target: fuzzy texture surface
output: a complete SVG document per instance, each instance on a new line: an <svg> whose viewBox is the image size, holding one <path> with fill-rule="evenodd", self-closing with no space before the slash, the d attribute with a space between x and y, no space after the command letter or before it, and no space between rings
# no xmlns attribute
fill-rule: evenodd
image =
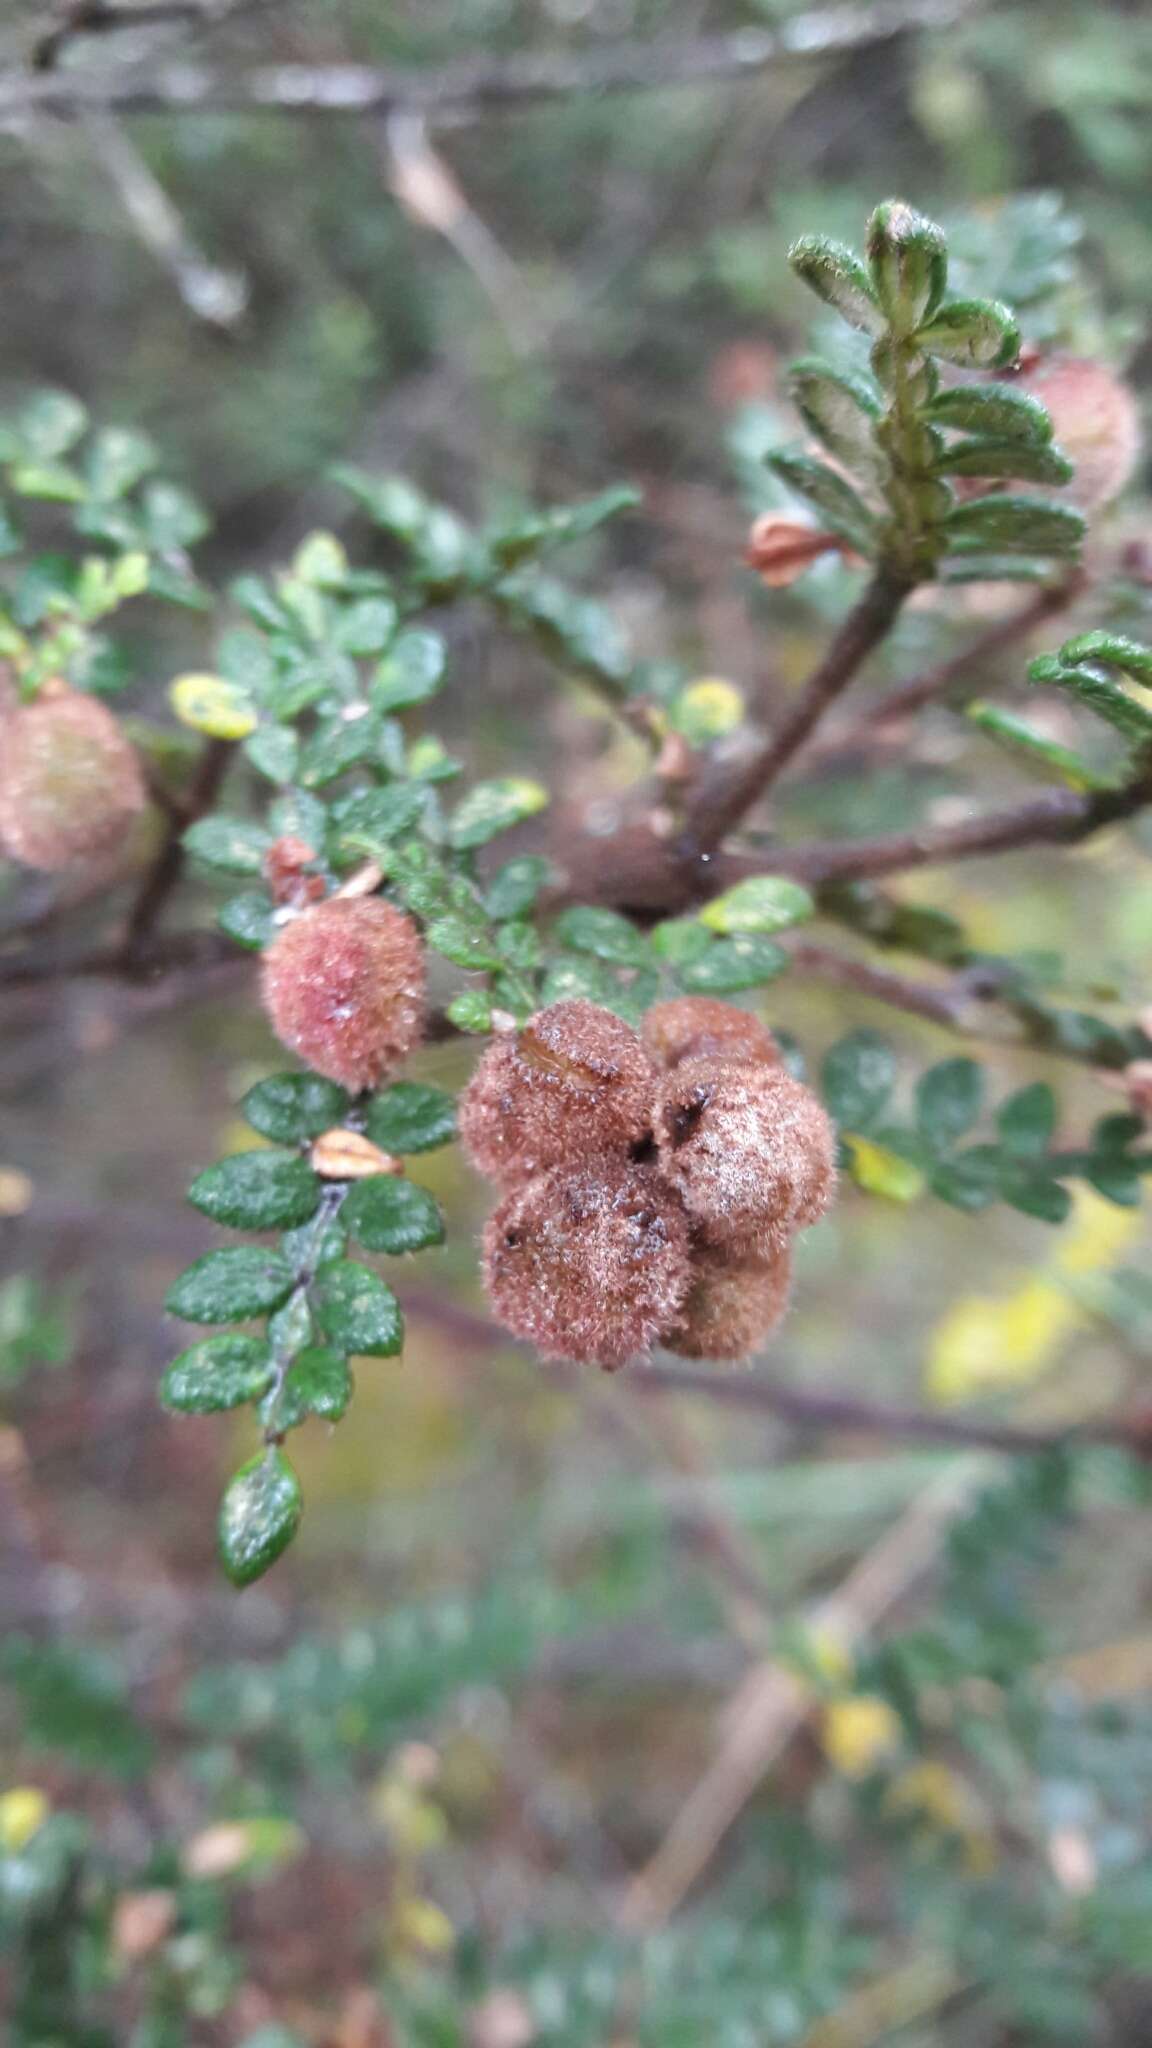
<svg viewBox="0 0 1152 2048"><path fill-rule="evenodd" d="M720 1247L769 1247L783 1241L795 1229L815 1222L829 1206L835 1187L836 1138L830 1121L814 1093L780 1068L701 1057L685 1061L664 1079L654 1121L660 1171L680 1194L704 1241Z"/></svg>
<svg viewBox="0 0 1152 2048"><path fill-rule="evenodd" d="M354 1092L373 1087L421 1041L424 1015L425 979L423 948L418 929L406 915L379 897L335 899L306 910L283 929L264 954L262 990L265 1009L277 1038L316 1071Z"/></svg>
<svg viewBox="0 0 1152 2048"><path fill-rule="evenodd" d="M562 1163L577 1165L613 1152L622 1160L648 1133L658 1074L637 1035L620 1017L584 999L560 1001L536 1013L516 1036L498 1038L487 1048L459 1102L459 1133L466 1155L476 1170L504 1187Z"/></svg>
<svg viewBox="0 0 1152 2048"><path fill-rule="evenodd" d="M773 1065L780 1065L780 1049L771 1032L755 1016L736 1006L711 997L685 996L655 1004L645 1015L642 1028L643 1041L661 1067L672 1069L691 1058L716 1057Z"/></svg>
<svg viewBox="0 0 1152 2048"><path fill-rule="evenodd" d="M38 871L57 872L118 850L146 806L146 792L136 753L113 714L93 696L63 689L0 713L0 846L9 856Z"/></svg>
<svg viewBox="0 0 1152 2048"><path fill-rule="evenodd" d="M729 1360L745 1358L759 1347L782 1321L788 1305L792 1273L792 1252L789 1240L767 1248L761 1255L739 1258L724 1250L701 1248L694 1254L691 1286L676 1326L661 1338L666 1348L679 1355L695 1359Z"/></svg>
<svg viewBox="0 0 1152 2048"><path fill-rule="evenodd" d="M606 1164L577 1171L566 1167L530 1180L507 1196L488 1221L483 1237L483 1269L490 1300L500 1323L548 1357L593 1362L611 1371L648 1350L662 1332L675 1327L692 1279L688 1221L680 1201L651 1169Z"/></svg>

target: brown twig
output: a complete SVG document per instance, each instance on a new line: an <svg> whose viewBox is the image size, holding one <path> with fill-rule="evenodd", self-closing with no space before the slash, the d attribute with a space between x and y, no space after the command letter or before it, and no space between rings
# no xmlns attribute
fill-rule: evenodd
<svg viewBox="0 0 1152 2048"><path fill-rule="evenodd" d="M1079 572L1062 583L1039 591L1023 606L995 624L966 647L942 661L928 667L873 701L856 722L830 731L815 746L808 759L812 762L868 746L884 728L901 722L929 704L949 701L961 685L971 684L977 689L983 688L982 673L987 664L1028 636L1038 627L1068 608L1083 590L1086 578Z"/></svg>
<svg viewBox="0 0 1152 2048"><path fill-rule="evenodd" d="M631 1372L620 1384L642 1396L698 1396L711 1403L774 1418L804 1428L845 1431L894 1440L906 1439L1025 1456L1082 1444L1133 1445L1139 1440L1123 1417L1051 1429L1034 1429L865 1399L839 1390L813 1391L742 1373L723 1373L688 1367L649 1365Z"/></svg>
<svg viewBox="0 0 1152 2048"><path fill-rule="evenodd" d="M164 840L144 880L127 920L122 949L123 962L128 969L137 966L148 948L148 942L168 900L179 883L187 859L182 842L185 830L212 808L224 779L233 751L232 742L211 738L204 745L179 813L169 821Z"/></svg>
<svg viewBox="0 0 1152 2048"><path fill-rule="evenodd" d="M686 843L688 855L710 854L772 786L815 729L825 713L853 680L866 660L887 635L912 586L880 569L852 610L779 728L758 747L729 758L719 755L689 798Z"/></svg>
<svg viewBox="0 0 1152 2048"><path fill-rule="evenodd" d="M40 75L12 71L0 76L0 116L93 107L130 113L222 111L354 115L415 111L434 121L473 120L489 112L527 107L580 93L638 92L751 78L776 65L844 54L920 30L947 27L972 10L965 0L874 0L872 5L841 5L799 15L773 29L747 28L718 35L662 41L615 41L576 52L528 52L505 58L469 60L438 69L400 70L355 64L276 64L232 71L194 65L168 66L145 77L136 72L82 79L41 66ZM126 27L135 13L157 19L211 20L211 9L204 5L166 6L158 0L138 10L92 1L73 13L71 27Z"/></svg>

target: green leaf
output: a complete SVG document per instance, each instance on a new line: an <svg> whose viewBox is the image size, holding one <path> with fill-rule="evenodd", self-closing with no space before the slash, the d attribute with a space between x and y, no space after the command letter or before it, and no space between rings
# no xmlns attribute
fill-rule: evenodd
<svg viewBox="0 0 1152 2048"><path fill-rule="evenodd" d="M323 1267L345 1257L347 1251L348 1233L340 1215L322 1208L308 1223L284 1232L281 1237L281 1249L295 1272L305 1271L315 1274Z"/></svg>
<svg viewBox="0 0 1152 2048"><path fill-rule="evenodd" d="M211 1413L235 1408L261 1397L272 1383L276 1373L267 1341L238 1333L205 1339L186 1350L168 1366L161 1383L161 1399L166 1407L181 1413Z"/></svg>
<svg viewBox="0 0 1152 2048"><path fill-rule="evenodd" d="M329 1421L339 1420L346 1411L353 1391L352 1379L346 1358L338 1351L325 1346L310 1345L301 1350L291 1363L281 1385L263 1404L261 1419L265 1427L283 1431L297 1427L312 1414Z"/></svg>
<svg viewBox="0 0 1152 2048"><path fill-rule="evenodd" d="M9 471L8 481L12 490L22 497L62 503L80 503L86 496L84 480L76 471L63 464L43 462L20 462Z"/></svg>
<svg viewBox="0 0 1152 2048"><path fill-rule="evenodd" d="M208 532L209 522L202 508L192 495L178 486L165 482L154 482L145 489L141 508L144 536L149 544L161 553L188 548Z"/></svg>
<svg viewBox="0 0 1152 2048"><path fill-rule="evenodd" d="M763 985L783 972L789 964L789 955L765 936L758 934L741 934L719 940L701 957L682 966L679 971L681 986L690 993L724 995Z"/></svg>
<svg viewBox="0 0 1152 2048"><path fill-rule="evenodd" d="M1087 665L1064 667L1056 656L1041 656L1032 662L1028 669L1029 680L1036 684L1058 688L1071 695L1120 734L1129 743L1142 747L1152 742L1152 712L1129 695L1123 687Z"/></svg>
<svg viewBox="0 0 1152 2048"><path fill-rule="evenodd" d="M393 1291L371 1270L351 1260L339 1260L325 1266L318 1275L312 1294L317 1323L329 1342L347 1356L394 1356L402 1350L404 1330L403 1318Z"/></svg>
<svg viewBox="0 0 1152 2048"><path fill-rule="evenodd" d="M36 393L19 411L14 422L14 430L24 449L37 460L52 460L67 452L80 438L88 423L87 409L77 398L63 391L45 389Z"/></svg>
<svg viewBox="0 0 1152 2048"><path fill-rule="evenodd" d="M1019 353L1020 335L1012 314L1005 305L990 300L955 300L940 306L929 321L920 327L916 336L918 345L932 354L969 368L1000 367L1012 362Z"/></svg>
<svg viewBox="0 0 1152 2048"><path fill-rule="evenodd" d="M1093 630L1070 639L1058 650L1061 663L1073 665L1083 661L1097 662L1116 667L1139 684L1152 687L1152 649L1125 636L1101 630Z"/></svg>
<svg viewBox="0 0 1152 2048"><path fill-rule="evenodd" d="M96 498L115 499L132 489L158 462L158 451L149 436L131 429L110 426L94 436L86 455L84 467L89 489Z"/></svg>
<svg viewBox="0 0 1152 2048"><path fill-rule="evenodd" d="M431 948L453 963L471 971L484 972L500 968L501 954L495 949L487 923L456 912L430 919L425 929L425 939Z"/></svg>
<svg viewBox="0 0 1152 2048"><path fill-rule="evenodd" d="M544 809L549 800L547 791L536 781L523 777L506 777L479 783L471 790L458 807L451 821L449 835L451 845L459 851L478 847Z"/></svg>
<svg viewBox="0 0 1152 2048"><path fill-rule="evenodd" d="M268 896L260 891L245 891L228 900L217 913L217 923L222 931L240 945L250 950L260 950L269 943L276 933L274 906Z"/></svg>
<svg viewBox="0 0 1152 2048"><path fill-rule="evenodd" d="M305 1161L289 1151L260 1149L231 1155L197 1175L188 1189L188 1200L205 1215L228 1226L260 1232L303 1224L314 1212L320 1197L320 1181Z"/></svg>
<svg viewBox="0 0 1152 2048"><path fill-rule="evenodd" d="M1137 1165L1121 1156L1110 1156L1106 1154L1089 1160L1083 1170L1083 1177L1098 1193L1118 1207L1135 1208L1140 1206L1143 1195L1141 1172Z"/></svg>
<svg viewBox="0 0 1152 2048"><path fill-rule="evenodd" d="M329 844L333 859L339 865L354 864L363 858L365 848L374 845L386 846L418 824L423 817L427 800L425 791L416 785L398 784L389 788L359 790L332 803L329 815Z"/></svg>
<svg viewBox="0 0 1152 2048"><path fill-rule="evenodd" d="M938 473L992 479L1003 478L1059 487L1071 481L1075 467L1060 450L1053 446L1031 447L1012 442L999 443L981 440L952 442L935 464Z"/></svg>
<svg viewBox="0 0 1152 2048"><path fill-rule="evenodd" d="M947 254L942 229L901 201L888 201L875 209L868 224L866 247L874 295L897 333L910 334L933 314L943 296L947 281Z"/></svg>
<svg viewBox="0 0 1152 2048"><path fill-rule="evenodd" d="M942 1062L926 1071L919 1079L916 1090L917 1125L925 1143L935 1151L946 1151L979 1120L983 1103L984 1077L980 1064L968 1058L956 1058Z"/></svg>
<svg viewBox="0 0 1152 2048"><path fill-rule="evenodd" d="M243 742L243 751L259 773L275 784L284 785L294 781L298 768L300 745L298 734L289 726L265 722Z"/></svg>
<svg viewBox="0 0 1152 2048"><path fill-rule="evenodd" d="M434 1149L450 1141L456 1132L456 1107L454 1097L439 1088L411 1082L398 1082L373 1098L367 1108L366 1131L371 1140L389 1153L402 1156Z"/></svg>
<svg viewBox="0 0 1152 2048"><path fill-rule="evenodd" d="M700 922L722 934L745 933L769 933L788 928L814 915L816 906L810 892L799 884L784 877L757 876L744 879L698 912Z"/></svg>
<svg viewBox="0 0 1152 2048"><path fill-rule="evenodd" d="M1076 551L1086 531L1084 518L1072 508L1021 495L1004 493L960 503L949 513L945 525L950 545L962 540L997 551L1049 554L1068 554Z"/></svg>
<svg viewBox="0 0 1152 2048"><path fill-rule="evenodd" d="M400 1255L444 1242L444 1221L437 1202L426 1190L403 1179L380 1174L355 1183L344 1201L343 1215L351 1235L372 1252Z"/></svg>
<svg viewBox="0 0 1152 2048"><path fill-rule="evenodd" d="M961 385L941 392L926 407L926 415L934 423L1003 442L1011 441L1039 447L1051 442L1053 426L1046 408L1039 399L1005 384Z"/></svg>
<svg viewBox="0 0 1152 2048"><path fill-rule="evenodd" d="M977 702L965 707L965 717L991 739L1048 775L1054 772L1070 787L1081 791L1102 789L1109 786L1109 782L1073 751L1036 732L1021 718L994 705Z"/></svg>
<svg viewBox="0 0 1152 2048"><path fill-rule="evenodd" d="M299 774L300 781L308 790L322 787L362 763L375 760L381 737L381 724L378 716L361 706L344 707L321 722L303 749Z"/></svg>
<svg viewBox="0 0 1152 2048"><path fill-rule="evenodd" d="M1020 1089L1004 1101L998 1109L996 1119L1003 1150L1017 1159L1040 1158L1047 1152L1056 1128L1058 1110L1056 1096L1049 1084L1038 1082Z"/></svg>
<svg viewBox="0 0 1152 2048"><path fill-rule="evenodd" d="M497 921L524 916L532 910L542 889L551 879L552 871L549 862L543 856L528 855L513 858L499 868L488 883L484 898L485 907L490 917Z"/></svg>
<svg viewBox="0 0 1152 2048"><path fill-rule="evenodd" d="M1041 1221L1061 1225L1067 1218L1071 1209L1071 1196L1066 1188L1046 1174L1031 1171L1015 1162L1005 1160L1001 1180L1001 1191L1003 1199L1022 1213Z"/></svg>
<svg viewBox="0 0 1152 2048"><path fill-rule="evenodd" d="M491 996L482 991L464 991L452 999L446 1007L446 1017L462 1032L480 1035L486 1034L492 1029L492 1013L493 1005Z"/></svg>
<svg viewBox="0 0 1152 2048"><path fill-rule="evenodd" d="M836 459L852 468L873 462L877 453L871 430L881 411L872 388L865 379L814 360L806 359L794 364L789 372L789 387L793 402L812 432Z"/></svg>
<svg viewBox="0 0 1152 2048"><path fill-rule="evenodd" d="M882 333L884 326L884 316L875 299L867 270L850 249L836 241L820 236L807 236L799 239L788 251L788 261L795 272L825 303L831 306L852 326L872 335Z"/></svg>
<svg viewBox="0 0 1152 2048"><path fill-rule="evenodd" d="M962 543L963 551L946 558L938 570L939 580L951 585L1006 581L1036 584L1051 583L1054 565L1050 560L1019 555L998 555L984 552L980 547Z"/></svg>
<svg viewBox="0 0 1152 2048"><path fill-rule="evenodd" d="M549 967L545 975L541 992L541 1003L545 1005L564 1000L583 998L611 1008L618 988L618 981L607 966L590 955L557 959Z"/></svg>
<svg viewBox="0 0 1152 2048"><path fill-rule="evenodd" d="M486 537L494 556L506 566L537 558L553 548L584 537L612 518L641 504L641 495L633 486L622 485L609 488L595 497L578 504L529 515L515 524L497 530Z"/></svg>
<svg viewBox="0 0 1152 2048"><path fill-rule="evenodd" d="M825 527L849 542L856 551L869 556L875 548L876 518L848 482L823 464L797 450L779 450L767 456L768 467L795 493L803 498L817 510Z"/></svg>
<svg viewBox="0 0 1152 2048"><path fill-rule="evenodd" d="M401 634L385 659L380 663L371 687L371 702L377 711L390 712L425 702L435 694L444 678L447 656L445 643L440 635L426 630L413 630Z"/></svg>
<svg viewBox="0 0 1152 2048"><path fill-rule="evenodd" d="M577 906L563 912L555 921L552 935L560 945L614 964L639 966L648 963L650 950L646 937L626 918L608 909Z"/></svg>
<svg viewBox="0 0 1152 2048"><path fill-rule="evenodd" d="M701 959L710 952L713 942L710 932L695 917L682 917L663 921L652 928L649 935L652 952L659 959L668 962L673 968L681 968Z"/></svg>
<svg viewBox="0 0 1152 2048"><path fill-rule="evenodd" d="M218 1531L220 1553L226 1574L237 1587L246 1586L262 1576L290 1544L298 1530L303 1504L299 1480L283 1452L275 1446L258 1454L238 1470L228 1485L221 1506Z"/></svg>
<svg viewBox="0 0 1152 2048"><path fill-rule="evenodd" d="M248 1123L262 1135L281 1144L296 1144L309 1141L342 1122L350 1103L349 1093L335 1083L312 1073L282 1073L267 1077L254 1085L242 1098L240 1108Z"/></svg>
<svg viewBox="0 0 1152 2048"><path fill-rule="evenodd" d="M372 595L355 602L339 615L332 629L332 643L343 653L359 658L377 654L387 645L396 629L398 613L395 601L386 595Z"/></svg>
<svg viewBox="0 0 1152 2048"><path fill-rule="evenodd" d="M186 1268L169 1290L164 1304L169 1312L189 1321L210 1324L240 1321L272 1311L281 1305L294 1286L294 1273L286 1260L277 1252L246 1246L216 1250L203 1255Z"/></svg>
<svg viewBox="0 0 1152 2048"><path fill-rule="evenodd" d="M273 844L273 836L263 827L239 818L215 815L200 820L188 828L182 839L183 848L203 864L220 872L241 875L260 875L266 854Z"/></svg>
<svg viewBox="0 0 1152 2048"><path fill-rule="evenodd" d="M933 1162L930 1172L930 1186L938 1198L967 1213L977 1213L985 1209L998 1198L1000 1188L1001 1156L996 1145L973 1145L945 1160Z"/></svg>
<svg viewBox="0 0 1152 2048"><path fill-rule="evenodd" d="M883 1111L896 1084L897 1066L891 1046L878 1034L868 1029L845 1036L827 1052L822 1069L822 1093L830 1114L841 1128L850 1131L868 1131Z"/></svg>

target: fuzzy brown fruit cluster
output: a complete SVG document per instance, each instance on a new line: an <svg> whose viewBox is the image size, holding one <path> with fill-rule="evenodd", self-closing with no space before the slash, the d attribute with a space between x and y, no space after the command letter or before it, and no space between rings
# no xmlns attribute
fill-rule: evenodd
<svg viewBox="0 0 1152 2048"><path fill-rule="evenodd" d="M771 1034L748 1013L710 998L686 997L656 1005L645 1017L642 1036L612 1013L581 999L554 1004L487 1048L460 1103L460 1135L469 1159L503 1194L483 1233L483 1264L488 1291L499 1320L549 1357L588 1361L613 1371L659 1342L689 1357L744 1357L778 1324L788 1301L793 1233L823 1215L835 1188L835 1139L816 1096L786 1072Z"/></svg>
<svg viewBox="0 0 1152 2048"><path fill-rule="evenodd" d="M379 897L335 898L306 909L285 926L263 955L262 989L265 1011L278 1038L318 1073L355 1093L375 1087L422 1040L425 1009L424 948L417 928L405 914Z"/></svg>
<svg viewBox="0 0 1152 2048"><path fill-rule="evenodd" d="M59 683L46 685L33 702L0 706L0 851L31 868L52 874L118 852L146 806L146 792L136 753L113 714L97 699Z"/></svg>

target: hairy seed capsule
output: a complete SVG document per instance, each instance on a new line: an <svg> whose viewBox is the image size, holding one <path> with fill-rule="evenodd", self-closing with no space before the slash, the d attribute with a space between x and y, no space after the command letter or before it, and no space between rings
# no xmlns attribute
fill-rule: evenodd
<svg viewBox="0 0 1152 2048"><path fill-rule="evenodd" d="M583 1170L562 1169L534 1178L508 1195L490 1218L483 1238L483 1265L488 1292L497 1318L513 1333L534 1344L543 1356L591 1362L613 1371L652 1346L661 1331L674 1327L691 1278L688 1220L678 1199L651 1169L605 1164Z"/></svg>
<svg viewBox="0 0 1152 2048"><path fill-rule="evenodd" d="M835 1181L836 1140L828 1117L814 1094L780 1068L701 1058L684 1062L665 1078L656 1107L655 1128L659 1169L680 1194L706 1242L732 1247L777 1244L794 1229L815 1222L831 1202Z"/></svg>
<svg viewBox="0 0 1152 2048"><path fill-rule="evenodd" d="M763 1251L759 1256L735 1257L725 1250L701 1248L694 1254L692 1283L677 1327L662 1338L666 1348L684 1357L721 1360L743 1358L760 1346L782 1320L788 1304L792 1267L791 1244L786 1240Z"/></svg>
<svg viewBox="0 0 1152 2048"><path fill-rule="evenodd" d="M710 997L688 996L657 1003L645 1015L642 1028L644 1042L660 1065L671 1070L688 1058L717 1057L779 1066L781 1050L771 1032L755 1017L741 1008Z"/></svg>
<svg viewBox="0 0 1152 2048"><path fill-rule="evenodd" d="M459 1132L466 1154L477 1170L502 1185L568 1162L575 1164L614 1150L622 1159L648 1132L657 1075L635 1032L613 1013L581 998L558 1002L536 1013L518 1034L494 1040L481 1059L459 1105Z"/></svg>
<svg viewBox="0 0 1152 2048"><path fill-rule="evenodd" d="M136 753L112 713L95 697L61 687L0 714L0 847L12 858L43 872L61 872L80 862L115 853L146 806L146 792Z"/></svg>
<svg viewBox="0 0 1152 2048"><path fill-rule="evenodd" d="M281 931L264 955L262 1000L277 1037L317 1072L354 1092L372 1087L419 1043L422 1033L425 987L423 951L417 928L407 916L380 897L348 900L333 899L305 911Z"/></svg>

